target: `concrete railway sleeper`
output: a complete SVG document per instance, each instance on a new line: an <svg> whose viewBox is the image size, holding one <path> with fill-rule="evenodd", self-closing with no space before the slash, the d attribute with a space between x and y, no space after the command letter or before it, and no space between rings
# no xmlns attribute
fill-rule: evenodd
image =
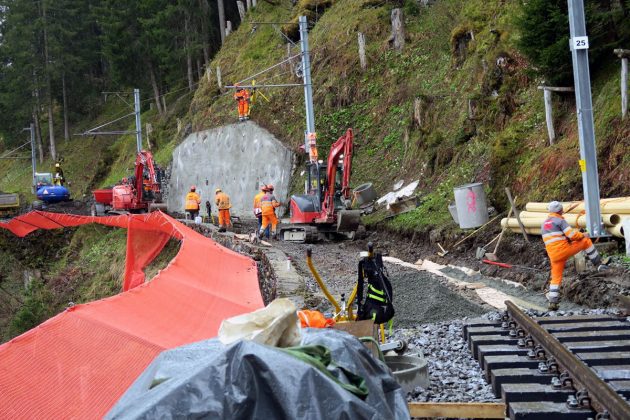
<svg viewBox="0 0 630 420"><path fill-rule="evenodd" d="M606 315L530 317L509 301L501 322L494 322L482 319L470 321L463 329L463 333L473 356L479 363L496 396L504 399L509 417L513 419L605 419L621 420L630 419L630 323L627 318Z"/></svg>

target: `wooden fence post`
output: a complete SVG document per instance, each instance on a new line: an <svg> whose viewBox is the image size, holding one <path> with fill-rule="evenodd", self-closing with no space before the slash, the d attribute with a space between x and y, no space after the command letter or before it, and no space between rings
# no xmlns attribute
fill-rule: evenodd
<svg viewBox="0 0 630 420"><path fill-rule="evenodd" d="M553 124L553 113L552 96L552 92L556 92L560 93L567 92L572 92L575 90L573 88L565 87L553 87L543 85L538 87L539 90L543 90L544 94L545 112L547 129L550 143L552 146L555 142L556 136L555 130Z"/></svg>
<svg viewBox="0 0 630 420"><path fill-rule="evenodd" d="M221 70L219 66L217 66L216 70L217 82L219 89L222 89L223 87L221 75Z"/></svg>
<svg viewBox="0 0 630 420"><path fill-rule="evenodd" d="M358 48L360 63L362 70L366 70L367 68L367 64L365 46L365 36L362 32L358 32Z"/></svg>
<svg viewBox="0 0 630 420"><path fill-rule="evenodd" d="M231 35L232 29L232 24L230 20L226 21L226 25L225 34L226 38L230 33Z"/></svg>
<svg viewBox="0 0 630 420"><path fill-rule="evenodd" d="M392 34L389 40L393 47L395 49L400 52L404 49L405 41L404 25L403 14L402 9L398 8L394 8L391 13Z"/></svg>
<svg viewBox="0 0 630 420"><path fill-rule="evenodd" d="M614 52L621 60L621 76L620 80L621 88L621 100L622 118L625 118L628 112L628 60L630 57L630 50L619 49L615 49Z"/></svg>

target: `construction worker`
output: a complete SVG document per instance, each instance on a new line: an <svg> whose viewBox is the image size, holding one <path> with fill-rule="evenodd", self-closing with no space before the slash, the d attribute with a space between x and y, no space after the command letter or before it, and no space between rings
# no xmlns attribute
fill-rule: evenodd
<svg viewBox="0 0 630 420"><path fill-rule="evenodd" d="M237 101L238 105L239 121L244 121L249 119L249 112L250 94L249 90L242 88L237 82L236 87L236 92L234 95L234 99Z"/></svg>
<svg viewBox="0 0 630 420"><path fill-rule="evenodd" d="M60 162L56 162L58 163L55 163L55 167L53 173L53 181L54 185L64 186L63 185L65 184L65 179L63 171Z"/></svg>
<svg viewBox="0 0 630 420"><path fill-rule="evenodd" d="M357 292L356 297L358 310L357 315L357 320L373 320L375 324L383 324L392 320L395 313L393 305L393 292L391 284L387 277L381 254L372 252L372 243L368 244L368 255L360 259L358 268ZM365 301L363 301L363 294L365 283L367 283L367 290Z"/></svg>
<svg viewBox="0 0 630 420"><path fill-rule="evenodd" d="M563 212L563 205L557 201L553 201L548 204L549 216L541 226L542 237L551 263L551 278L549 291L546 296L549 302L549 309L554 310L558 309L560 298L560 286L566 262L569 258L581 251L585 251L586 255L597 269L599 272L608 268L602 261L590 238L579 231L569 226L562 216Z"/></svg>
<svg viewBox="0 0 630 420"><path fill-rule="evenodd" d="M185 209L187 217L190 216L191 220L194 220L197 215L199 214L199 210L201 201L200 197L198 193L196 193L196 186L192 185L189 192L186 196L185 201Z"/></svg>
<svg viewBox="0 0 630 420"><path fill-rule="evenodd" d="M258 221L258 230L260 230L262 223L262 217L261 200L262 198L268 190L266 185L263 184L261 187L261 191L254 197L253 207L255 216ZM267 239L270 235L270 227L268 226L264 233Z"/></svg>
<svg viewBox="0 0 630 420"><path fill-rule="evenodd" d="M217 188L215 191L215 203L219 210L219 232L224 232L228 229L226 228L231 226L230 213L231 204L229 196L226 193L222 192L221 188Z"/></svg>
<svg viewBox="0 0 630 420"><path fill-rule="evenodd" d="M214 219L212 215L212 209L211 204L209 200L208 199L205 203L205 205L207 213L207 222L209 223L211 220L214 225Z"/></svg>
<svg viewBox="0 0 630 420"><path fill-rule="evenodd" d="M259 238L262 240L263 234L271 223L271 231L273 239L277 239L277 232L276 232L278 221L274 210L281 205L280 204L273 194L274 188L270 183L267 187L267 192L262 196L261 200L262 222L259 232Z"/></svg>

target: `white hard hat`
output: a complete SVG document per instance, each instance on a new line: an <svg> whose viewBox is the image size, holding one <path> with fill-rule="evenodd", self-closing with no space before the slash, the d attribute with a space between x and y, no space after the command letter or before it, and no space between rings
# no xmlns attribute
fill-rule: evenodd
<svg viewBox="0 0 630 420"><path fill-rule="evenodd" d="M557 201L553 201L548 204L548 208L549 212L555 213L559 213L563 211L563 207L561 203Z"/></svg>

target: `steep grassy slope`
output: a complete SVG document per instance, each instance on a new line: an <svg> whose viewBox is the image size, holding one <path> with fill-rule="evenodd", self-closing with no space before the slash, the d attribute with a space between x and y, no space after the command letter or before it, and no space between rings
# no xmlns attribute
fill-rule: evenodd
<svg viewBox="0 0 630 420"><path fill-rule="evenodd" d="M510 186L523 199L541 200L579 198L581 194L581 178L578 165L579 153L572 95L554 98L559 106L555 116L560 137L553 147L547 142L542 95L536 88L541 81L531 77L526 61L513 47L516 36L512 21L520 6L518 1L441 0L425 9L412 0L403 2L408 41L402 54L391 50L389 43L391 2L370 0L338 0L332 2L302 1L299 5L320 4L320 9L310 14L318 19L310 31L317 128L321 153L348 127L355 128L357 140L354 162L353 185L371 180L384 193L396 179L420 179L425 202L416 211L387 222L393 227L406 230L446 224L449 217L444 207L452 197L452 186L479 180L488 184L492 204L504 209L503 186ZM246 22L286 22L296 17L289 0L282 0L276 7L262 1L257 9L249 13L245 23L231 35L211 66L221 66L224 84L237 82L287 57L286 39L272 26ZM620 120L618 65L611 56L611 63L604 71L594 75L594 98L603 195L630 193L630 186L626 181L630 169L628 123ZM302 88L263 89L270 102L259 99L252 113L254 119L292 146L301 145L304 126ZM193 101L189 117L195 130L234 121L236 108L230 92L219 91L214 78L202 81ZM256 78L258 83L299 83L290 66L282 66ZM367 35L368 70L360 70L356 36L359 31ZM294 46L290 54L299 53L299 46ZM295 189L303 183L296 178Z"/></svg>

